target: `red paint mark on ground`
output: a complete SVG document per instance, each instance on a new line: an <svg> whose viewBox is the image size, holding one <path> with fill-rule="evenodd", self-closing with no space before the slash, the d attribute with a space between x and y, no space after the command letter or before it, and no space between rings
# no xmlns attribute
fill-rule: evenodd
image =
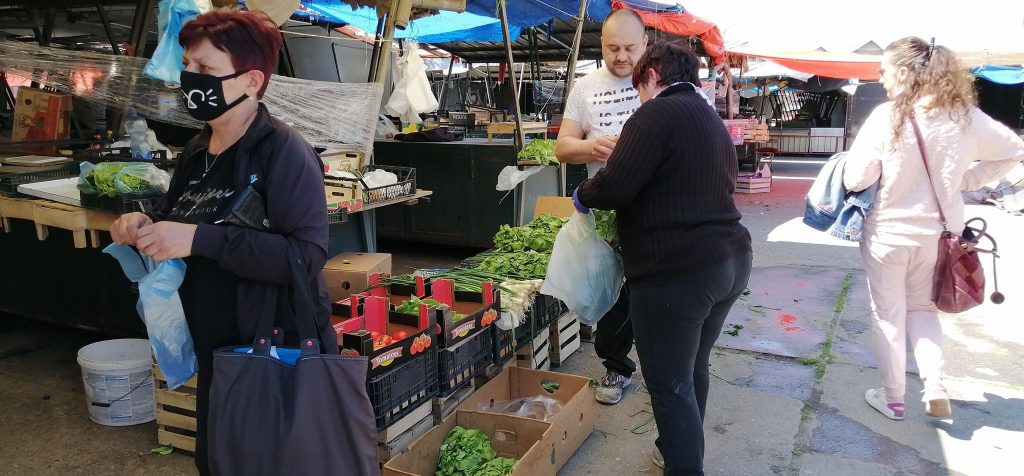
<svg viewBox="0 0 1024 476"><path fill-rule="evenodd" d="M778 323L783 326L789 325L795 323L798 319L797 317L791 314L787 313L780 313L777 319Z"/></svg>
<svg viewBox="0 0 1024 476"><path fill-rule="evenodd" d="M807 288L809 284L807 281L801 280L797 280L793 282L794 287L801 288Z"/></svg>
<svg viewBox="0 0 1024 476"><path fill-rule="evenodd" d="M801 332L805 330L805 329L801 327L797 327L793 326L795 327L786 327L785 326L784 331L789 332Z"/></svg>

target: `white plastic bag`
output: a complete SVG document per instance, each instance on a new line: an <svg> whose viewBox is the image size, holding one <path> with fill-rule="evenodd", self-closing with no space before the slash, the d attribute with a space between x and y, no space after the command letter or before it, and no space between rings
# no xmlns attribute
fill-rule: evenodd
<svg viewBox="0 0 1024 476"><path fill-rule="evenodd" d="M499 191L508 191L512 190L520 183L526 180L530 177L544 170L544 166L532 166L524 167L521 171L518 166L508 166L503 168L498 177L496 188Z"/></svg>
<svg viewBox="0 0 1024 476"><path fill-rule="evenodd" d="M612 308L617 300L624 281L621 257L597 234L595 218L592 213L582 214L577 211L561 229L556 238L541 293L562 300L570 310L577 313L582 323L593 326Z"/></svg>

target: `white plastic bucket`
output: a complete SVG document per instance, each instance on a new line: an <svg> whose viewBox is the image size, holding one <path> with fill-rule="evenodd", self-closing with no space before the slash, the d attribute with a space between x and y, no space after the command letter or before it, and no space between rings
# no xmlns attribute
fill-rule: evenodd
<svg viewBox="0 0 1024 476"><path fill-rule="evenodd" d="M77 360L82 369L83 382L90 419L99 424L111 426L128 426L152 421L155 417L154 387L152 372L152 353L149 341L144 339L117 339L93 343L79 350Z"/></svg>

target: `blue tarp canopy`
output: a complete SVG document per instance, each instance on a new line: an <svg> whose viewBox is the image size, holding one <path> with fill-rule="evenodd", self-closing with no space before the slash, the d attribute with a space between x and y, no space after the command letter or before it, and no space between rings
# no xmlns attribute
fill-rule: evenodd
<svg viewBox="0 0 1024 476"><path fill-rule="evenodd" d="M1024 84L1024 68L1017 66L1008 66L984 65L972 68L971 72L977 76L995 83L1006 85Z"/></svg>
<svg viewBox="0 0 1024 476"><path fill-rule="evenodd" d="M395 30L395 39L413 39L421 43L444 43L456 41L487 42L503 42L501 23L496 19L470 13L459 13L442 11L438 14L411 21L405 30ZM311 1L302 3L308 10L324 17L335 23L349 24L371 33L376 32L378 20L375 9L365 7L354 10L348 4L326 1ZM521 32L521 27L513 25L509 27L511 38L517 38Z"/></svg>

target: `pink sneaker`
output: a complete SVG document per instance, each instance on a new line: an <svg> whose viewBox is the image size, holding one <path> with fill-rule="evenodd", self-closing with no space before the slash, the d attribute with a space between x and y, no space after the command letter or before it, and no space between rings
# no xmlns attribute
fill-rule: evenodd
<svg viewBox="0 0 1024 476"><path fill-rule="evenodd" d="M870 406L888 418L895 420L903 420L905 413L905 406L904 402L888 402L886 398L884 389L871 389L866 392L865 399Z"/></svg>

